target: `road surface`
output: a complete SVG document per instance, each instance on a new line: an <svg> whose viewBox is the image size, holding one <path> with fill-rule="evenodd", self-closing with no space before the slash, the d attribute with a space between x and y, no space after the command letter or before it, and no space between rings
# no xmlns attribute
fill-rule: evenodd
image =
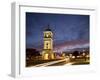
<svg viewBox="0 0 100 80"><path fill-rule="evenodd" d="M44 67L58 63L66 61L67 64L69 62L69 58L65 58L65 59L55 61L44 63L36 65L34 66L37 67L42 67L40 66Z"/></svg>

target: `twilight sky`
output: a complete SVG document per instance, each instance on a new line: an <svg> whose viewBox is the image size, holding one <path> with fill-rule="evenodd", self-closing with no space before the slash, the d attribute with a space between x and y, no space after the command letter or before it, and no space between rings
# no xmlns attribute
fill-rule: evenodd
<svg viewBox="0 0 100 80"><path fill-rule="evenodd" d="M33 13L27 12L26 15L26 47L29 48L35 48L42 45L43 47L43 32L47 27L48 23L50 26L50 28L53 32L54 36L53 38L54 44L58 44L63 43L67 41L79 41L77 40L81 41L79 40L88 41L89 43L89 15L82 15L66 14L57 14L41 13Z"/></svg>

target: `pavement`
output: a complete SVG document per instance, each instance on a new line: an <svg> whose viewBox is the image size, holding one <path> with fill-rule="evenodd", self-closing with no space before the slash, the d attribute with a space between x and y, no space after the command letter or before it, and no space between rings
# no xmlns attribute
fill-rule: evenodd
<svg viewBox="0 0 100 80"><path fill-rule="evenodd" d="M65 61L68 62L69 62L69 58L65 58L65 59L55 61L44 63L33 66L36 67L40 67L40 66L44 67L54 64Z"/></svg>

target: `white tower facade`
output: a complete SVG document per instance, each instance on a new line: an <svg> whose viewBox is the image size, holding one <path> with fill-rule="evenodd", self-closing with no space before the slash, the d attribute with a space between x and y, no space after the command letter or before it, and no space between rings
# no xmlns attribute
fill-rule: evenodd
<svg viewBox="0 0 100 80"><path fill-rule="evenodd" d="M43 31L44 36L43 41L44 39L44 44L42 53L42 57L44 60L48 60L55 59L55 56L53 52L53 33L50 28L46 28L48 29L45 29L44 33Z"/></svg>

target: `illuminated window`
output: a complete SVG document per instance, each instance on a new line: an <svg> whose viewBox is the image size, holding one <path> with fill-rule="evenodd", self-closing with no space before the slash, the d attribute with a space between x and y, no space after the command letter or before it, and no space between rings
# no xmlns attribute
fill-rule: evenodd
<svg viewBox="0 0 100 80"><path fill-rule="evenodd" d="M47 42L46 47L48 50L48 44Z"/></svg>
<svg viewBox="0 0 100 80"><path fill-rule="evenodd" d="M48 56L50 55L47 54L46 53L44 58L47 60L48 58L49 60Z"/></svg>

